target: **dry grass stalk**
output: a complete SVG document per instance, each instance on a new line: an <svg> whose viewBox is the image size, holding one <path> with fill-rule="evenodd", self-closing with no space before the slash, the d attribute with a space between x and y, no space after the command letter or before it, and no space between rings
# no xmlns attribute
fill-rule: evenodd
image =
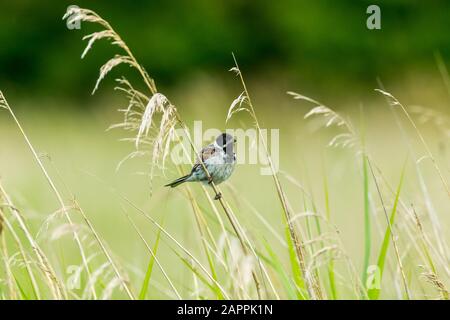
<svg viewBox="0 0 450 320"><path fill-rule="evenodd" d="M74 225L69 214L66 210L65 204L61 195L46 169L37 153L13 111L10 107L2 92L0 90L0 104L9 111L14 121L22 135L36 162L43 173L53 192L54 192L66 219L70 225ZM76 243L79 249L81 257L89 278L90 276L90 271L89 266L87 262L86 255L82 244L80 238L75 229L74 230L73 235ZM96 296L95 289L91 288L92 293L95 298Z"/></svg>
<svg viewBox="0 0 450 320"><path fill-rule="evenodd" d="M20 213L13 204L10 198L1 184L0 185L0 198L4 200L14 217L18 221L19 225L35 254L38 260L38 265L45 277L47 281L48 286L52 293L52 296L56 299L61 299L67 296L63 287L57 277L55 272L51 266L46 256L43 251L33 237L27 225L22 217ZM12 227L9 229L12 230Z"/></svg>
<svg viewBox="0 0 450 320"><path fill-rule="evenodd" d="M443 175L429 147L420 131L412 118L404 105L396 98L390 93L380 89L374 89L384 95L387 99L390 105L394 107L400 107L403 112L413 127L422 143L427 153L427 154L436 170L449 197L450 197L450 190L448 184Z"/></svg>
<svg viewBox="0 0 450 320"><path fill-rule="evenodd" d="M305 254L303 251L303 246L302 241L298 236L291 221L291 214L287 202L286 196L284 192L275 169L267 144L261 130L256 113L245 82L243 76L236 59L233 53L233 57L235 65L230 71L235 72L241 82L244 92L232 103L228 112L227 121L235 112L244 111L248 112L253 120L263 147L271 169L278 196L282 206L291 239L293 241L302 274L305 278L309 295L318 299L322 299L322 294L319 285L315 283L314 279L308 279L306 271ZM245 107L241 106L245 103Z"/></svg>
<svg viewBox="0 0 450 320"><path fill-rule="evenodd" d="M9 295L9 299L17 299L17 294L18 288L13 284L15 283L11 280L13 279L13 274L11 268L10 262L10 258L6 241L5 233L1 233L3 234L0 234L1 240L0 247L1 245L2 255L2 259L4 263L5 267L6 280L5 281L8 288ZM2 224L0 227L3 227L3 223L4 219L3 220L4 213L3 213L1 205L0 206L0 221Z"/></svg>
<svg viewBox="0 0 450 320"><path fill-rule="evenodd" d="M4 224L4 220L2 216L0 216L0 235L2 235L3 228Z"/></svg>
<svg viewBox="0 0 450 320"><path fill-rule="evenodd" d="M149 221L174 243L178 247L197 265L198 265L205 274L219 289L222 293L226 299L230 299L230 297L219 282L213 277L195 256L188 250L168 232L154 219L143 210L136 205L127 198L121 195L119 195L122 199Z"/></svg>
<svg viewBox="0 0 450 320"><path fill-rule="evenodd" d="M448 300L449 298L449 291L448 291L438 275L437 270L434 263L432 258L429 252L429 242L424 232L422 223L414 207L412 205L412 212L413 212L420 238L426 257L426 262L428 263L428 267L424 269L429 270L426 277L430 282L436 286L441 293L443 299ZM447 267L445 264L444 266L445 270Z"/></svg>
<svg viewBox="0 0 450 320"><path fill-rule="evenodd" d="M441 235L443 231L439 220L438 215L434 207L430 196L430 192L425 182L423 174L421 169L419 165L421 161L416 161L415 166L416 171L420 186L425 202L430 219L435 239L438 246L439 251L438 258L443 256L446 261L448 258L448 247L446 242L442 239ZM411 154L415 154L412 143L408 139L406 131L403 126L403 125L394 109L395 108L391 108L394 118L398 126L409 149ZM399 101L395 98L392 99L393 96L386 91L381 81L378 78L378 83L381 89L381 91L387 93L387 95L383 93L383 95L389 105L399 106L402 107L403 112L407 111ZM417 134L421 135L420 132L416 129ZM417 128L414 123L413 127ZM445 262L445 266L449 263ZM424 141L422 139L422 144ZM429 154L426 156L429 157Z"/></svg>
<svg viewBox="0 0 450 320"><path fill-rule="evenodd" d="M304 118L306 119L310 118L314 116L320 116L324 118L326 122L324 127L329 127L333 125L340 127L344 127L347 132L336 135L332 139L328 144L331 147L353 147L358 142L357 133L353 125L350 120L346 119L341 115L332 109L317 101L308 97L295 92L289 91L287 93L297 100L302 100L306 101L315 105L310 111L305 114Z"/></svg>
<svg viewBox="0 0 450 320"><path fill-rule="evenodd" d="M91 279L91 273L86 254L76 227L73 222L68 212L68 208L73 208L77 211L80 212L86 224L90 230L102 251L112 267L118 279L122 285L129 298L134 299L134 296L120 272L118 267L114 262L93 226L76 200L73 200L73 205L68 207L64 202L62 196L43 164L41 160L27 136L22 127L11 108L10 108L3 95L0 90L0 98L3 102L3 104L10 113L23 136L36 161L44 174L45 177L58 200L61 206L61 210L69 224L69 228L72 232L76 243L79 249L82 259L83 264L88 276L88 284L91 284L90 290L93 297L98 298L95 290L94 283ZM74 199L73 194L72 197Z"/></svg>
<svg viewBox="0 0 450 320"><path fill-rule="evenodd" d="M88 44L83 52L82 59L92 47L95 41L102 39L110 39L112 44L117 46L124 50L126 54L121 62L111 66L114 67L121 63L126 62L137 70L141 75L152 94L157 92L154 82L148 75L145 70L141 67L128 47L122 39L119 34L115 32L107 21L102 18L93 11L88 9L74 7L70 7L62 18L67 20L68 23L85 22L89 22L100 25L106 29L95 33L93 33L84 37L83 39L89 39ZM99 78L103 79L112 68L105 68L103 73L101 72Z"/></svg>
<svg viewBox="0 0 450 320"><path fill-rule="evenodd" d="M118 266L112 258L105 245L89 220L83 210L74 199L73 201L75 206L77 210L82 216L86 224L89 228L98 244L101 250L107 259L113 269L117 279L124 289L129 298L134 300L135 298L129 286L128 282L125 278L121 273Z"/></svg>
<svg viewBox="0 0 450 320"><path fill-rule="evenodd" d="M428 236L426 234L423 228L423 224L420 218L416 212L415 207L411 205L411 207L406 204L401 195L399 197L399 202L405 213L404 217L408 218L408 220L398 224L403 227L403 231L410 240L405 240L409 245L413 246L423 261L432 272L437 276L437 267L432 254L433 252L437 262L441 264L447 274L450 275L446 258L440 255L438 249L434 247ZM377 171L379 177L380 177L391 194L395 197L396 192L389 184L387 180L384 176L380 168L378 168L373 162L372 165Z"/></svg>
<svg viewBox="0 0 450 320"><path fill-rule="evenodd" d="M341 231L330 221L328 217L318 213L312 196L299 181L285 171L280 171L280 174L295 186L300 189L303 194L313 205L314 211L309 213L309 212L304 213L296 214L292 216L292 221L296 220L303 217L313 216L325 221L326 225L328 225L332 230L333 237L334 241L337 245L337 250L332 250L331 253L338 251L339 254L343 256L344 260L346 263L348 272L351 278L352 287L357 295L360 295L363 290L363 285L360 278L357 276L356 268L353 263L346 251L340 235L341 235ZM324 236L323 232L318 238L310 240L315 242ZM304 246L308 246L308 241L303 241ZM315 101L311 99L306 97L305 97L307 101ZM330 259L335 259L332 255ZM347 121L350 125L352 124L348 121Z"/></svg>
<svg viewBox="0 0 450 320"><path fill-rule="evenodd" d="M177 298L181 300L182 298L178 291L171 280L162 266L159 261L152 249L143 236L134 222L129 216L129 215L125 213L126 216L129 221L145 245L145 246L150 253L153 258L161 271L162 272L164 277L167 281L174 292Z"/></svg>
<svg viewBox="0 0 450 320"><path fill-rule="evenodd" d="M450 119L444 113L421 106L411 106L411 113L418 115L418 123L430 123L442 133L445 139L450 137Z"/></svg>
<svg viewBox="0 0 450 320"><path fill-rule="evenodd" d="M11 235L19 250L19 253L23 261L32 286L33 292L35 293L36 299L40 299L41 295L40 290L35 277L32 267L35 263L28 258L24 247L19 237L15 231L13 227L5 215L1 207L0 210L0 218L4 221L6 228ZM8 255L6 251L7 250L6 245L5 239L5 235L3 232L2 237L2 244L4 248L4 259L7 259ZM5 262L7 266L7 271L9 268L9 263ZM12 281L13 277L8 279ZM10 275L13 273L8 271Z"/></svg>
<svg viewBox="0 0 450 320"><path fill-rule="evenodd" d="M370 170L372 174L373 178L382 206L390 233L390 234L394 249L398 264L402 278L405 292L407 298L411 300L410 290L407 281L405 273L399 251L396 237L396 233L394 233L393 227L391 224L389 216L387 212L381 192L379 188L379 185L371 164L371 162L367 157L367 161L369 165Z"/></svg>
<svg viewBox="0 0 450 320"><path fill-rule="evenodd" d="M441 296L439 297L443 300L449 300L449 296L450 292L448 291L443 283L435 273L423 267L425 270L421 273L422 277L424 277L426 281L432 285L437 289Z"/></svg>
<svg viewBox="0 0 450 320"><path fill-rule="evenodd" d="M122 194L117 191L116 189L106 185L104 181L95 176L94 177L106 186L107 186L111 193L115 195L126 203L137 212L141 215L160 231L171 241L197 265L199 266L201 270L212 283L217 286L222 293L226 299L231 299L230 295L227 292L223 287L207 270L199 260L172 235L160 224L142 209L128 198Z"/></svg>
<svg viewBox="0 0 450 320"><path fill-rule="evenodd" d="M135 141L138 148L143 141L153 143L152 162L156 163L157 159L162 156L163 160L168 153L168 147L175 137L174 130L176 124L180 126L185 132L191 147L196 155L198 160L206 174L207 178L211 177L205 165L199 155L190 137L187 125L182 120L177 110L163 94L157 92L156 86L154 80L150 78L145 70L137 61L128 47L118 34L115 32L108 22L103 19L97 14L91 10L72 7L66 13L63 18L72 23L79 21L96 23L102 26L104 30L92 34L86 37L89 41L87 46L83 53L82 57L84 57L96 40L105 38L112 40L112 44L116 45L125 51L126 55L118 56L110 60L101 68L99 78L97 84L103 79L111 69L120 64L125 63L136 69L141 75L152 95L150 99L146 98L144 94L140 93L129 85L129 82L121 81L127 88L121 88L121 90L126 92L132 98L128 107L125 112L125 122L114 126L129 129L138 129ZM242 232L237 226L233 215L223 196L219 197L221 194L215 183L210 184L226 215L241 243L243 250L247 252L247 249ZM153 118L158 112L161 116L161 121L155 137L149 139L148 134L154 121ZM259 282L255 273L254 278L259 298L261 296ZM153 174L153 166L150 174L151 178ZM146 106L142 106L146 100ZM136 97L142 101L135 100ZM136 121L140 122L138 127Z"/></svg>

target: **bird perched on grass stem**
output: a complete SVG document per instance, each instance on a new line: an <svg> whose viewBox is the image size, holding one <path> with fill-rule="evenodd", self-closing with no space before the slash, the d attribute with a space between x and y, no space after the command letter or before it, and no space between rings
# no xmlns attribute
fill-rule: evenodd
<svg viewBox="0 0 450 320"><path fill-rule="evenodd" d="M190 173L173 181L165 186L173 188L185 182L201 182L204 184L209 184L213 181L216 186L228 179L232 174L235 167L236 160L236 156L234 152L234 143L237 141L230 134L222 133L216 139L213 143L206 146L200 151L199 156L205 165L207 170L210 175L210 180L208 177L200 161L197 159ZM220 198L221 194L219 193L215 198L216 200Z"/></svg>

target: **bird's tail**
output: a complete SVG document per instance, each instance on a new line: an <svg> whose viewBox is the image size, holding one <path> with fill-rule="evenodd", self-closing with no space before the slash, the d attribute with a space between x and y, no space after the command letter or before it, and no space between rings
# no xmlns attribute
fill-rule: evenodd
<svg viewBox="0 0 450 320"><path fill-rule="evenodd" d="M190 176L190 174L187 175L182 177L181 177L166 185L164 186L173 188L175 187L189 180L187 180Z"/></svg>

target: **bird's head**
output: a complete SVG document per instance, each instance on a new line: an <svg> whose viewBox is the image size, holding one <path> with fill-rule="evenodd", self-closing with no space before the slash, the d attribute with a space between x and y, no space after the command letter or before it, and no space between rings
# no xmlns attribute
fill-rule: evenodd
<svg viewBox="0 0 450 320"><path fill-rule="evenodd" d="M231 135L227 133L222 133L217 137L215 142L218 147L223 149L225 153L230 154L228 155L233 155L233 146L236 141L236 139Z"/></svg>

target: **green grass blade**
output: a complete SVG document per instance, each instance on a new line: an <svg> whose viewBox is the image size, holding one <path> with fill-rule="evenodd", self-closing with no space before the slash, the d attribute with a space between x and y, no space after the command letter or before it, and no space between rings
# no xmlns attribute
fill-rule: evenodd
<svg viewBox="0 0 450 320"><path fill-rule="evenodd" d="M264 240L264 243L266 250L269 254L271 260L270 264L274 269L277 273L283 285L288 296L288 299L293 300L299 298L298 295L297 290L295 290L293 285L282 264L280 260L268 243L268 242Z"/></svg>
<svg viewBox="0 0 450 320"><path fill-rule="evenodd" d="M305 285L303 277L297 256L295 248L292 240L290 234L288 227L285 227L285 236L288 247L290 261L295 283L297 287L297 298L302 300L307 298L306 295Z"/></svg>
<svg viewBox="0 0 450 320"><path fill-rule="evenodd" d="M154 256L151 256L150 259L147 269L146 273L139 295L139 300L144 300L146 297L152 273L155 260ZM152 252L153 250L154 255L156 256L159 245L161 232L161 229L159 229L157 235L154 246ZM161 224L164 225L164 223Z"/></svg>
<svg viewBox="0 0 450 320"><path fill-rule="evenodd" d="M394 224L399 200L399 197L403 183L405 169L406 167L406 162L405 162L397 189L395 199L389 219L390 223L387 227L380 250L378 258L377 265L379 269L380 275L380 284L382 279L386 258L390 242L391 236L391 230L390 226ZM381 289L379 288L368 289L368 295L371 300L375 300L379 298L380 293Z"/></svg>
<svg viewBox="0 0 450 320"><path fill-rule="evenodd" d="M216 271L213 260L206 245L205 246L205 253L208 261L209 267L210 265L211 274L215 281L218 281L218 279ZM216 284L215 289L215 291L219 300L223 300L224 298L224 297L219 287Z"/></svg>
<svg viewBox="0 0 450 320"><path fill-rule="evenodd" d="M330 288L331 296L333 300L337 300L338 299L338 295L336 286L334 268L334 260L330 259L327 269L328 273L328 277ZM324 187L325 203L325 207L326 217L329 222L331 217L330 211L329 194L328 181L325 173L324 175Z"/></svg>
<svg viewBox="0 0 450 320"><path fill-rule="evenodd" d="M210 283L187 259L183 257L174 250L173 250L175 253L181 260L189 269L192 273L196 275L199 280L209 288L211 289L211 291L218 295L217 290L218 290L216 285Z"/></svg>
<svg viewBox="0 0 450 320"><path fill-rule="evenodd" d="M21 295L24 300L30 300L30 298L26 295L25 291L22 287L14 274L13 273L13 277L15 281L17 286L19 289Z"/></svg>
<svg viewBox="0 0 450 320"><path fill-rule="evenodd" d="M370 214L369 191L369 181L368 170L367 157L365 153L363 153L363 176L364 198L364 254L363 263L362 278L362 282L365 287L367 279L367 270L368 270L371 251L371 227Z"/></svg>

